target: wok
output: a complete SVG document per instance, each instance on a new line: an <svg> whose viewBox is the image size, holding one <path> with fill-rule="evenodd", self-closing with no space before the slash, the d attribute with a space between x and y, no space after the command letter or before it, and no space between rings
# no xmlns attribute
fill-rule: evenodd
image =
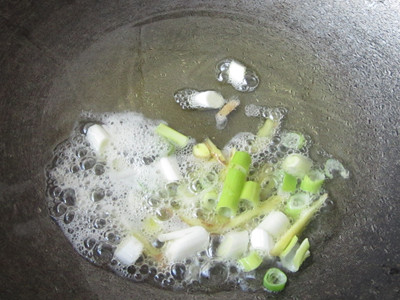
<svg viewBox="0 0 400 300"><path fill-rule="evenodd" d="M1 81L0 94L0 158L1 265L0 294L1 299L115 299L119 298L178 299L230 299L235 296L244 299L282 298L295 299L394 299L400 297L399 172L399 126L400 4L396 1L357 0L353 1L198 1L25 1L1 1L0 36ZM185 133L202 139L200 132L213 132L221 147L231 135L238 131L254 129L237 111L237 121L230 120L228 131L216 132L213 121L202 116L182 117L171 97L174 90L199 83L200 90L216 84L211 71L220 58L235 57L244 61L259 72L261 81L256 94L243 96L247 103L286 107L290 110L286 123L289 128L303 130L315 140L315 150L311 155L316 157L325 151L341 160L351 173L350 180L335 180L329 187L332 203L327 213L321 215L320 227L310 229L314 234L313 256L300 272L291 276L287 288L280 294L253 293L245 294L238 290L206 294L176 293L155 288L147 284L135 284L86 261L75 252L59 228L50 218L45 199L45 180L44 167L51 158L53 147L69 135L82 110L105 111L137 110L150 117L166 119L173 126L185 129ZM230 87L221 87L226 93Z"/></svg>

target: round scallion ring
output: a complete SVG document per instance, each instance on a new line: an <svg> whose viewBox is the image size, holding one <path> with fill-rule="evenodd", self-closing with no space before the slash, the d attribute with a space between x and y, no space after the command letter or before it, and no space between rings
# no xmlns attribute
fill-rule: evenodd
<svg viewBox="0 0 400 300"><path fill-rule="evenodd" d="M277 268L270 268L266 273L263 280L263 286L268 290L274 292L278 292L283 290L285 286L287 281L287 277L285 273L279 269Z"/></svg>

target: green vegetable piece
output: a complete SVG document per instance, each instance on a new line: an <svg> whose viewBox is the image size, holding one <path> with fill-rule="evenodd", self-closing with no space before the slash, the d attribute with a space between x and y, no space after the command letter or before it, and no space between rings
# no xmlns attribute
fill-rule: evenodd
<svg viewBox="0 0 400 300"><path fill-rule="evenodd" d="M289 243L294 236L299 234L306 226L314 215L321 207L324 203L328 196L327 194L323 194L319 199L315 201L312 205L301 214L297 220L286 232L278 241L270 252L271 256L279 256Z"/></svg>
<svg viewBox="0 0 400 300"><path fill-rule="evenodd" d="M226 164L226 160L224 155L223 154L212 141L208 138L204 141L204 143L208 148L210 152L211 156L213 156L216 160L225 165Z"/></svg>
<svg viewBox="0 0 400 300"><path fill-rule="evenodd" d="M165 138L172 143L177 146L182 148L186 146L187 145L189 141L189 137L186 136L173 129L167 125L163 123L160 123L156 128L156 133Z"/></svg>
<svg viewBox="0 0 400 300"><path fill-rule="evenodd" d="M291 240L289 244L280 255L280 259L283 260L281 259L288 255L295 246L298 241L298 237L295 235Z"/></svg>
<svg viewBox="0 0 400 300"><path fill-rule="evenodd" d="M311 168L313 163L311 159L305 156L300 154L295 153L287 156L282 163L282 169L287 173L293 176L297 177L301 179L302 178L309 172Z"/></svg>
<svg viewBox="0 0 400 300"><path fill-rule="evenodd" d="M284 210L287 215L291 217L296 219L301 213L304 210L308 207L311 201L311 197L306 193L296 193L289 198Z"/></svg>
<svg viewBox="0 0 400 300"><path fill-rule="evenodd" d="M297 178L294 176L287 173L284 173L284 175L282 185L282 190L286 192L295 192L297 185Z"/></svg>
<svg viewBox="0 0 400 300"><path fill-rule="evenodd" d="M250 154L244 151L236 151L233 156L230 162L228 167L230 168L234 168L242 171L247 176L251 162L251 158Z"/></svg>
<svg viewBox="0 0 400 300"><path fill-rule="evenodd" d="M310 256L310 252L309 250L310 246L308 238L305 238L297 250L293 259L293 265L296 271L298 270L304 261L304 260Z"/></svg>
<svg viewBox="0 0 400 300"><path fill-rule="evenodd" d="M303 134L294 132L286 132L282 134L281 140L281 144L286 147L288 148L300 150L305 144L305 138Z"/></svg>
<svg viewBox="0 0 400 300"><path fill-rule="evenodd" d="M239 170L235 168L229 169L226 177L224 183L222 191L217 205L217 210L218 214L227 217L231 217L235 215L238 209L241 192L245 183L246 179L246 174Z"/></svg>
<svg viewBox="0 0 400 300"><path fill-rule="evenodd" d="M285 273L279 269L277 268L272 268L268 269L263 279L263 286L268 290L272 292L278 292L283 290L285 286L287 281L287 277Z"/></svg>
<svg viewBox="0 0 400 300"><path fill-rule="evenodd" d="M260 192L261 188L259 183L254 181L246 181L243 188L240 196L240 200L243 201L247 201L252 207L256 207L259 203L260 199Z"/></svg>
<svg viewBox="0 0 400 300"><path fill-rule="evenodd" d="M324 181L325 177L325 175L321 172L317 170L313 170L308 173L308 174L304 176L300 185L300 189L307 192L314 193L318 193Z"/></svg>
<svg viewBox="0 0 400 300"><path fill-rule="evenodd" d="M247 152L241 151L237 151L233 156L230 162L229 162L227 174L224 183L217 207L218 214L226 217L230 217L234 216L237 212L241 193L244 186L251 161L251 157Z"/></svg>
<svg viewBox="0 0 400 300"><path fill-rule="evenodd" d="M262 259L258 254L257 252L253 251L247 256L243 258L238 261L243 267L244 271L247 272L251 271L257 268L261 265L262 261Z"/></svg>
<svg viewBox="0 0 400 300"><path fill-rule="evenodd" d="M257 135L259 137L263 137L272 138L274 134L276 129L279 125L279 123L278 121L267 118L265 122L262 127L258 130Z"/></svg>
<svg viewBox="0 0 400 300"><path fill-rule="evenodd" d="M209 159L211 156L210 150L209 149L205 143L200 143L193 146L193 155L199 158L205 159Z"/></svg>

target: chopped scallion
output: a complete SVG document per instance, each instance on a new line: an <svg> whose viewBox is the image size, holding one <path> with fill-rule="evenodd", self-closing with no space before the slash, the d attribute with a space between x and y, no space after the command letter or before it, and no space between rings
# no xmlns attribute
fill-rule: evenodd
<svg viewBox="0 0 400 300"><path fill-rule="evenodd" d="M259 204L260 198L260 185L258 182L252 181L248 181L244 184L240 197L240 201L247 201L253 208L257 206Z"/></svg>
<svg viewBox="0 0 400 300"><path fill-rule="evenodd" d="M307 192L314 193L318 193L324 181L325 177L325 175L321 172L317 170L313 170L304 176L300 185L300 189Z"/></svg>
<svg viewBox="0 0 400 300"><path fill-rule="evenodd" d="M248 272L253 270L259 267L262 262L262 258L259 256L257 252L253 251L246 257L240 259L238 262L242 265L245 272Z"/></svg>
<svg viewBox="0 0 400 300"><path fill-rule="evenodd" d="M210 150L209 149L205 143L199 143L193 146L193 155L196 157L204 159L209 159L211 156Z"/></svg>
<svg viewBox="0 0 400 300"><path fill-rule="evenodd" d="M296 219L301 213L304 210L308 207L311 201L311 198L309 194L305 193L296 193L289 198L285 207L285 213L289 216Z"/></svg>
<svg viewBox="0 0 400 300"><path fill-rule="evenodd" d="M297 185L297 178L294 176L290 174L286 173L284 173L282 184L282 190L286 192L295 192Z"/></svg>
<svg viewBox="0 0 400 300"><path fill-rule="evenodd" d="M303 155L295 153L296 154L291 154L286 157L282 163L282 169L287 173L299 178L303 178L309 171L311 168L313 163L311 159Z"/></svg>
<svg viewBox="0 0 400 300"><path fill-rule="evenodd" d="M186 146L189 142L189 137L188 137L173 129L167 125L163 123L160 123L156 128L156 132L161 136L162 136L175 145L182 148Z"/></svg>
<svg viewBox="0 0 400 300"><path fill-rule="evenodd" d="M278 292L283 290L285 286L287 281L287 277L285 273L279 269L277 268L270 268L266 273L263 279L263 286L268 290L274 292Z"/></svg>
<svg viewBox="0 0 400 300"><path fill-rule="evenodd" d="M323 194L319 199L315 201L312 205L301 214L297 220L286 232L278 241L275 246L271 251L271 255L275 256L279 256L286 247L290 242L293 237L301 232L306 226L314 215L321 207L324 203L327 198L327 194Z"/></svg>

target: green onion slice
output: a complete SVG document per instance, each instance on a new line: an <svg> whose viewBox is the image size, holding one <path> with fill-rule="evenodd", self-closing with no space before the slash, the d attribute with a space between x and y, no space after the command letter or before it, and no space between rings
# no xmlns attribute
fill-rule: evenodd
<svg viewBox="0 0 400 300"><path fill-rule="evenodd" d="M282 190L286 192L295 192L297 185L297 178L294 176L285 172L283 178L282 186Z"/></svg>
<svg viewBox="0 0 400 300"><path fill-rule="evenodd" d="M224 182L222 191L218 202L217 207L218 214L227 217L231 217L235 215L238 209L240 197L241 192L246 180L246 174L240 170L232 168L228 172Z"/></svg>
<svg viewBox="0 0 400 300"><path fill-rule="evenodd" d="M305 144L305 138L303 134L294 132L283 132L281 138L281 144L286 147L288 148L295 149L301 149Z"/></svg>
<svg viewBox="0 0 400 300"><path fill-rule="evenodd" d="M311 198L309 194L307 193L296 193L290 197L285 207L285 208L284 212L289 216L293 218L297 218L301 213L303 211L308 207L311 202Z"/></svg>
<svg viewBox="0 0 400 300"><path fill-rule="evenodd" d="M240 200L243 201L247 201L252 207L256 207L259 203L260 199L260 192L261 188L259 183L254 181L246 181L244 185L240 196Z"/></svg>
<svg viewBox="0 0 400 300"><path fill-rule="evenodd" d="M306 175L304 177L300 185L300 189L307 192L314 193L318 193L325 179L325 175L321 172L317 170L312 170Z"/></svg>
<svg viewBox="0 0 400 300"><path fill-rule="evenodd" d="M311 206L304 211L293 225L286 232L278 241L270 252L271 256L279 256L286 247L290 242L293 237L298 234L304 229L311 219L315 214L321 207L325 202L328 196L327 194L323 194L319 199L314 202Z"/></svg>
<svg viewBox="0 0 400 300"><path fill-rule="evenodd" d="M274 292L278 292L283 290L285 286L287 281L287 277L285 273L279 269L277 268L270 268L266 273L263 280L263 286L268 290Z"/></svg>
<svg viewBox="0 0 400 300"><path fill-rule="evenodd" d="M163 123L160 123L156 128L156 133L162 136L175 145L182 148L186 146L189 142L189 137L188 137L173 129L167 125Z"/></svg>
<svg viewBox="0 0 400 300"><path fill-rule="evenodd" d="M247 256L243 258L238 261L243 267L244 271L247 272L251 271L257 268L261 265L262 261L262 259L258 254L257 252L253 251Z"/></svg>

